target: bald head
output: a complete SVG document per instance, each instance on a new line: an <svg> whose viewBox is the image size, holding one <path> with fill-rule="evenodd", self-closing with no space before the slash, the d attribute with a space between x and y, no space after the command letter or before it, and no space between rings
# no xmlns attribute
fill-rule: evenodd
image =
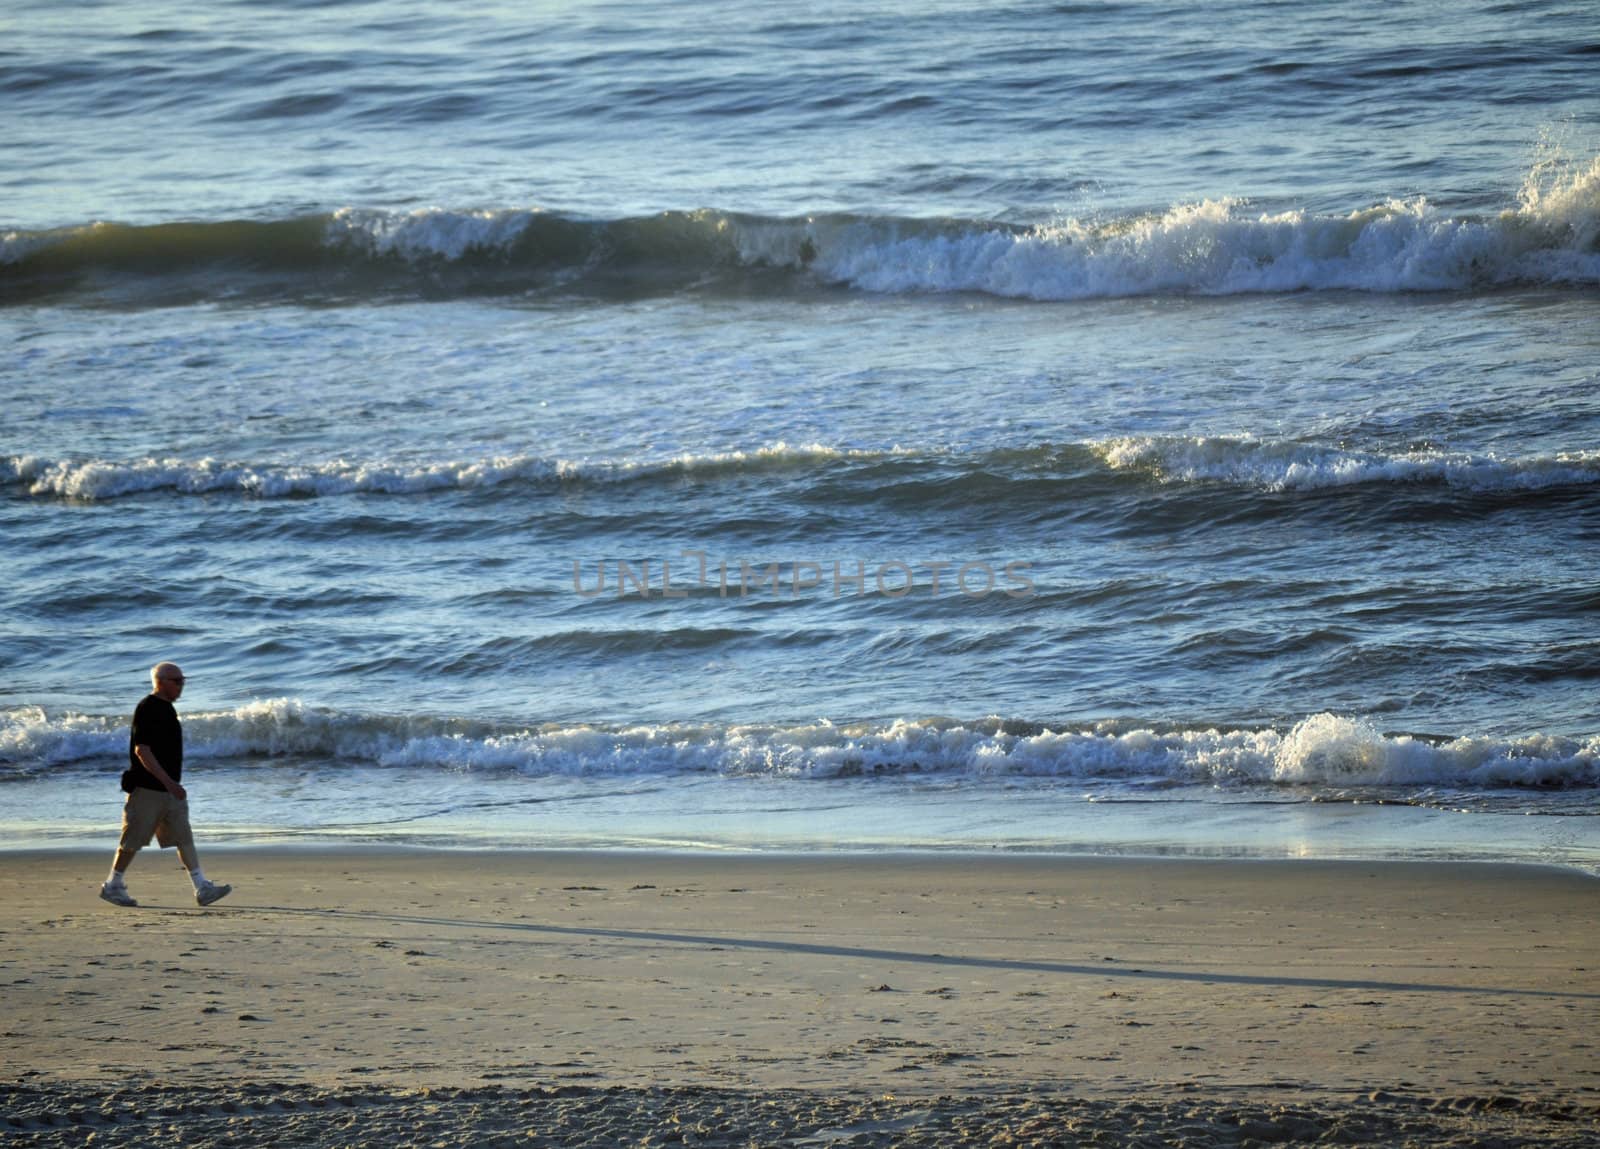
<svg viewBox="0 0 1600 1149"><path fill-rule="evenodd" d="M173 701L181 694L185 680L182 670L176 663L163 661L151 669L152 692L169 701Z"/></svg>

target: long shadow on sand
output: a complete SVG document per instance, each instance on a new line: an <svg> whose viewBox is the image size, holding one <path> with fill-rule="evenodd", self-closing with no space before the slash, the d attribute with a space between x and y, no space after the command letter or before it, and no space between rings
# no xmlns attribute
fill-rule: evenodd
<svg viewBox="0 0 1600 1149"><path fill-rule="evenodd" d="M239 905L232 912L427 926L468 930L521 932L532 934L752 950L900 963L1080 976L1089 976L1214 984L1448 994L1475 994L1600 1001L1600 993L1512 987L1470 986L1431 983L1159 969L1121 966L1110 960L1096 964L1085 964L845 946L763 939L608 928L598 928L432 917L370 911Z"/></svg>

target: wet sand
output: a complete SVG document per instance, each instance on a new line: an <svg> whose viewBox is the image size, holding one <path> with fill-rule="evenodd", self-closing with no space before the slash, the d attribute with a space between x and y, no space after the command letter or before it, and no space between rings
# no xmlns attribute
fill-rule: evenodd
<svg viewBox="0 0 1600 1149"><path fill-rule="evenodd" d="M172 852L146 851L129 874L138 909L118 909L95 897L110 853L0 853L0 984L5 996L0 1130L17 1145L131 1143L172 1126L189 1139L287 1144L801 1144L918 1145L1112 1143L1596 1144L1600 1124L1600 881L1576 872L1529 866L925 856L703 856L574 852L440 852L366 849L212 850L205 868L236 891L212 909L197 909Z"/></svg>

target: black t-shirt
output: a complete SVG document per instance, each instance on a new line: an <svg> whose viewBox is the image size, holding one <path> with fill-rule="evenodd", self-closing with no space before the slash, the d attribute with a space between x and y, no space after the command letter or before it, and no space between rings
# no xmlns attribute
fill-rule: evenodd
<svg viewBox="0 0 1600 1149"><path fill-rule="evenodd" d="M150 748L160 765L175 783L181 780L183 753L182 728L173 704L153 693L143 698L136 708L130 731L130 768L122 775L122 790L131 793L134 788L165 790L164 786L139 761L133 749L142 744Z"/></svg>

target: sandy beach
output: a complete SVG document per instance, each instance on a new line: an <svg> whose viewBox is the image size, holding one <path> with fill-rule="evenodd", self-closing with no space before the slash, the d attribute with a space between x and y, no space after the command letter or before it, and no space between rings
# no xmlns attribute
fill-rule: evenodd
<svg viewBox="0 0 1600 1149"><path fill-rule="evenodd" d="M236 888L219 906L199 910L171 853L146 852L129 875L138 909L116 909L95 897L108 855L58 851L0 855L5 1141L14 1145L134 1143L158 1134L206 1144L832 1145L1369 1143L1374 1144L1596 1144L1600 1139L1600 881L1545 867L930 855L798 856L282 849L210 851L206 871Z"/></svg>

